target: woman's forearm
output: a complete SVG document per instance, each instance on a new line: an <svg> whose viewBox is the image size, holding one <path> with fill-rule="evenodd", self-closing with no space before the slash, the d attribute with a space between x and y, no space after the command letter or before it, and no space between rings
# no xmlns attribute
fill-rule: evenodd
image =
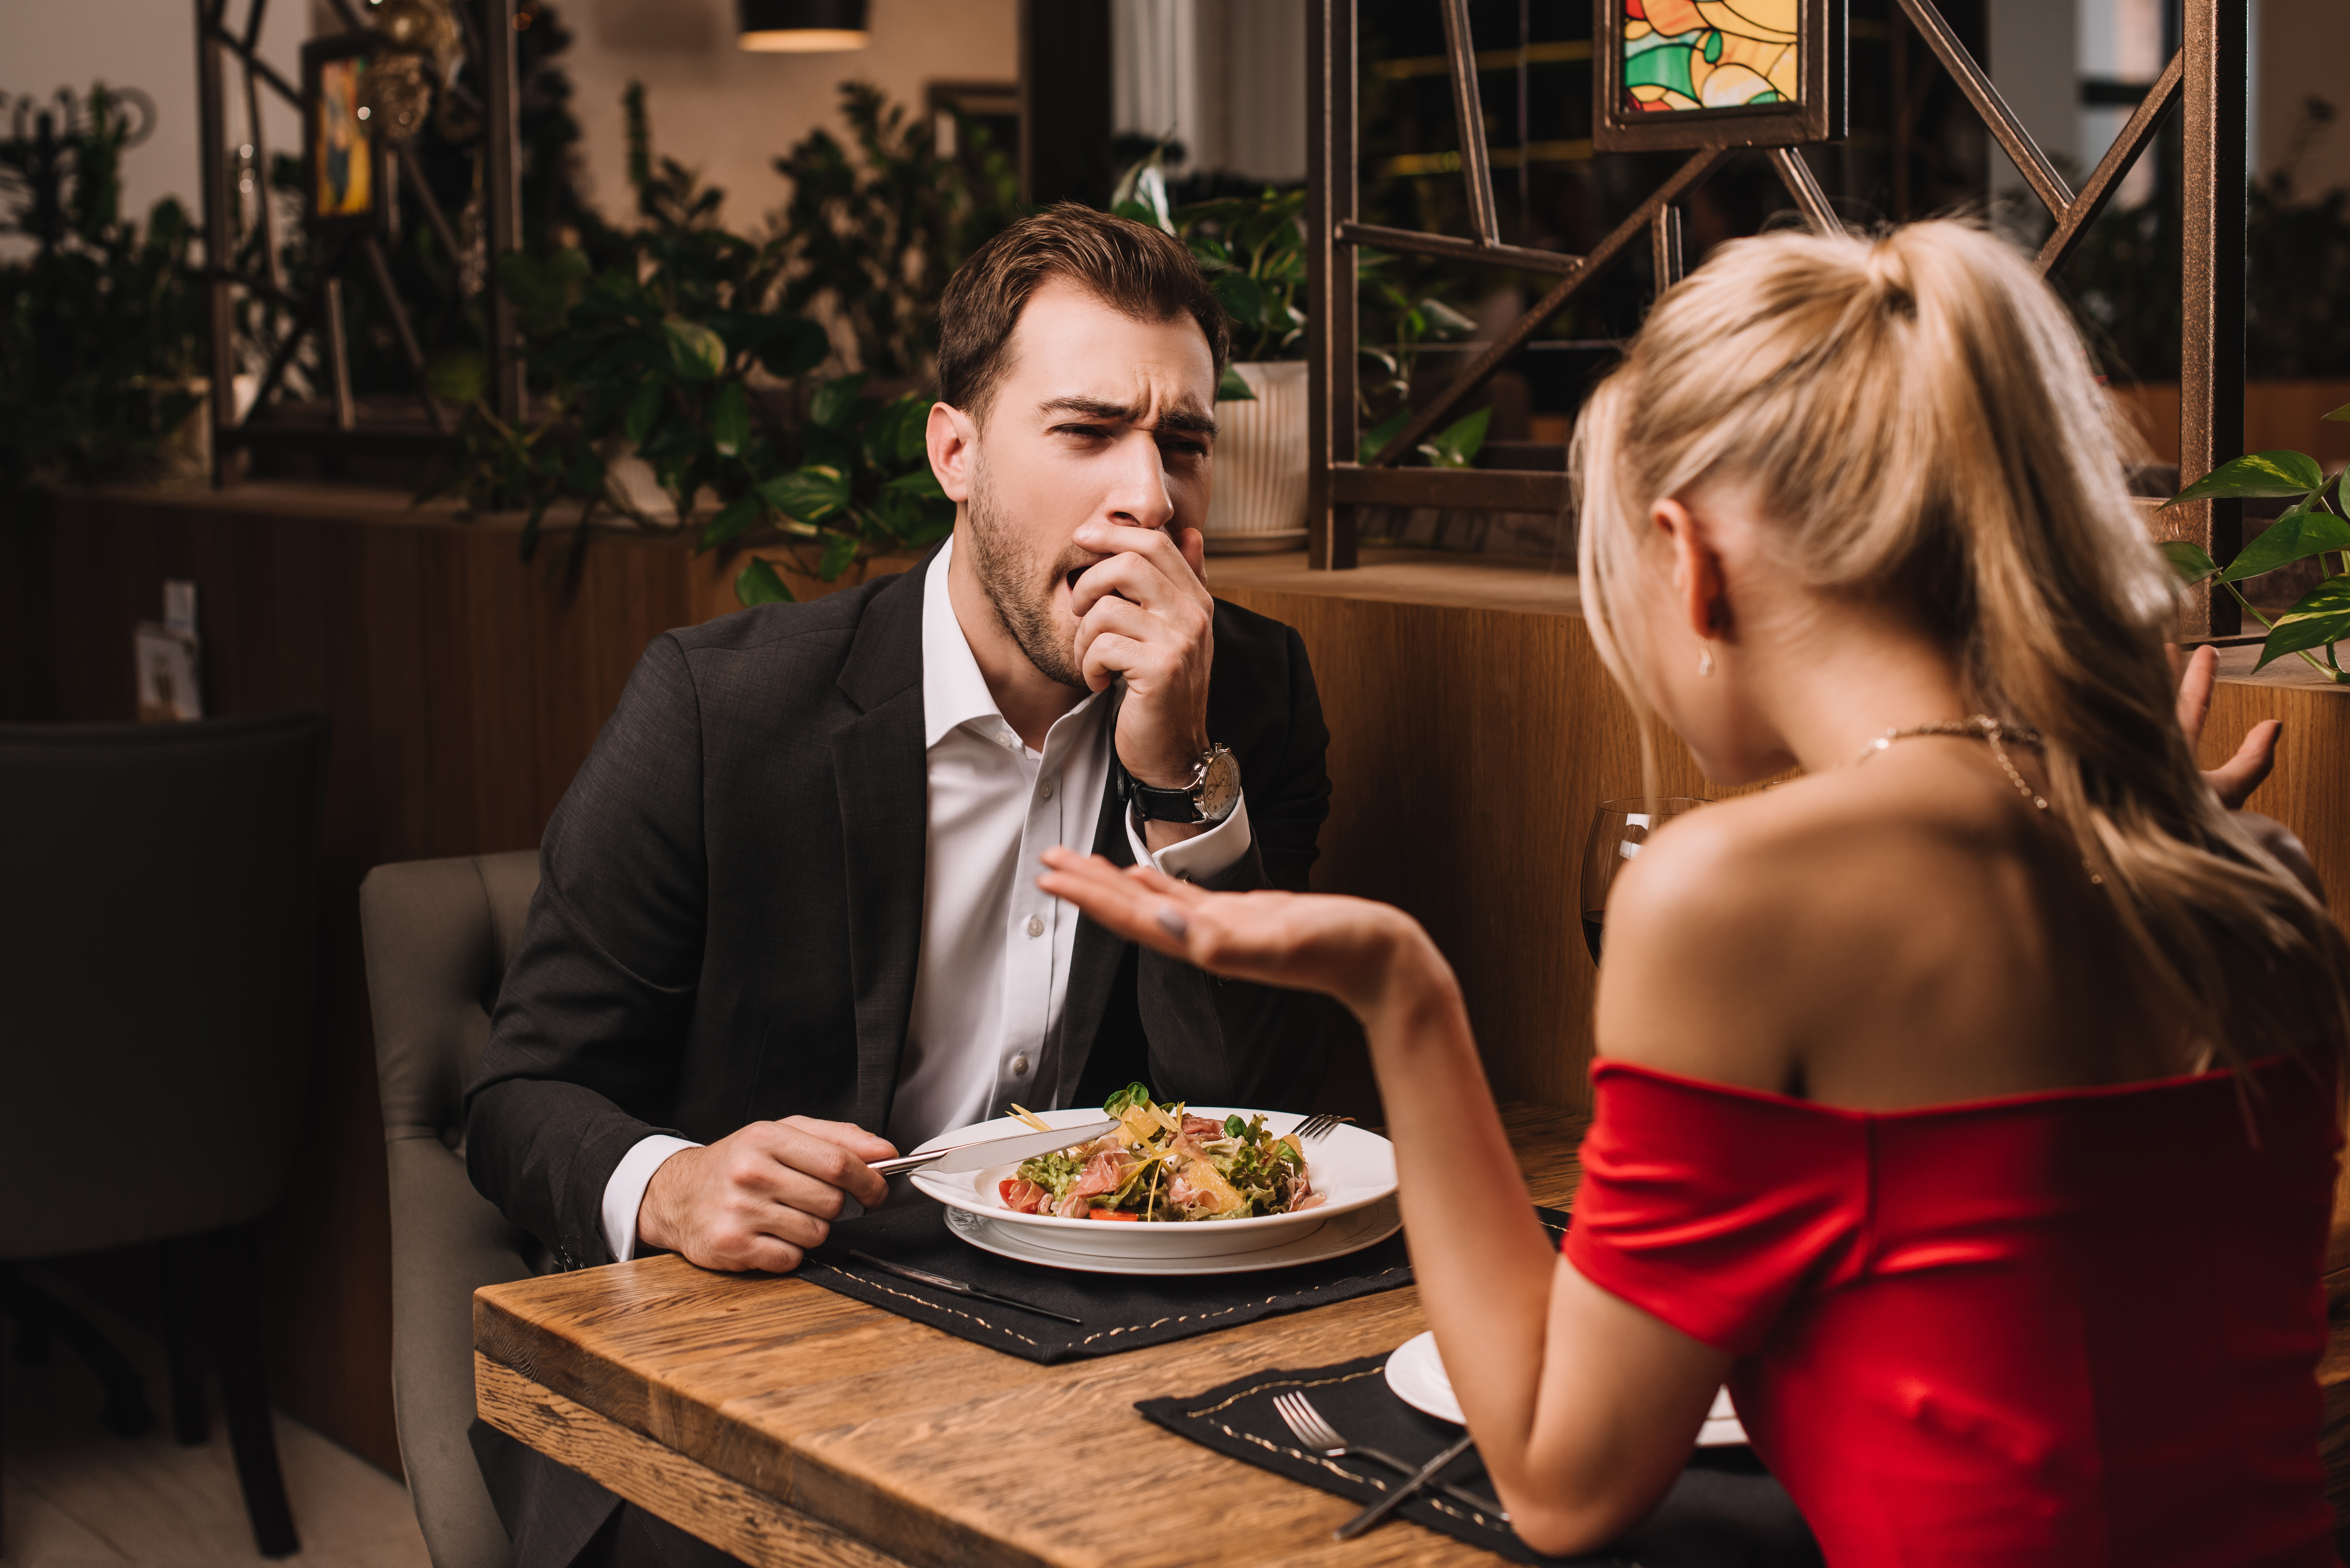
<svg viewBox="0 0 2350 1568"><path fill-rule="evenodd" d="M1534 1423L1555 1251L1538 1220L1483 1073L1458 986L1449 966L1419 927L1399 917L1400 924L1379 991L1356 1002L1367 1032L1398 1161L1403 1217L1423 1306L1436 1333L1448 1373L1488 1464L1497 1475L1518 1469Z"/></svg>

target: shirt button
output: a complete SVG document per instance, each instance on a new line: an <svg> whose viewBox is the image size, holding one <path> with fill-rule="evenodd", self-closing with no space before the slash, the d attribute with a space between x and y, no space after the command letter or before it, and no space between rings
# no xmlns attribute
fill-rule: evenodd
<svg viewBox="0 0 2350 1568"><path fill-rule="evenodd" d="M1026 934L1033 939L1042 935L1045 927L1040 916L1032 915L1028 919L1025 926Z"/></svg>
<svg viewBox="0 0 2350 1568"><path fill-rule="evenodd" d="M1049 780L1040 785L1040 797L1044 800L1048 801L1052 799L1054 793L1054 785Z"/></svg>
<svg viewBox="0 0 2350 1568"><path fill-rule="evenodd" d="M1024 1054L1014 1056L1011 1064L1011 1070L1015 1076L1024 1076L1029 1070L1030 1064L1029 1060Z"/></svg>

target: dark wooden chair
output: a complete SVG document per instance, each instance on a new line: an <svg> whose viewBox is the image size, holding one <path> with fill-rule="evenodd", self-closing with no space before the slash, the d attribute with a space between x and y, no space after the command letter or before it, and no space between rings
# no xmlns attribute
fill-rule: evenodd
<svg viewBox="0 0 2350 1568"><path fill-rule="evenodd" d="M149 1419L136 1376L98 1331L16 1265L137 1247L159 1267L176 1436L202 1443L209 1422L205 1376L215 1373L245 1503L262 1555L286 1556L298 1546L277 1462L266 1391L257 1225L286 1190L317 1042L319 852L330 726L325 713L307 711L186 724L0 726L0 1305L36 1339L61 1340L93 1364L106 1384L109 1424L133 1432Z"/></svg>

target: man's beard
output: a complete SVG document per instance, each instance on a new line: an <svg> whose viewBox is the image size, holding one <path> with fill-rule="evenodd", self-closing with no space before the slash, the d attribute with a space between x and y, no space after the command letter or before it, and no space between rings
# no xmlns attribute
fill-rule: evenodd
<svg viewBox="0 0 2350 1568"><path fill-rule="evenodd" d="M1084 692L1088 685L1075 659L1074 639L1064 635L1053 621L1052 599L1055 584L1095 563L1096 556L1071 544L1048 574L1021 547L1002 512L996 507L983 464L974 474L968 511L970 548L976 575L1002 626L1040 672L1058 683Z"/></svg>

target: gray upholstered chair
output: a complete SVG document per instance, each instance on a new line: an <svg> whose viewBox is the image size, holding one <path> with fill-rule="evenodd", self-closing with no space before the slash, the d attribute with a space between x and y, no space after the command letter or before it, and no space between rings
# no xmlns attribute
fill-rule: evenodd
<svg viewBox="0 0 2350 1568"><path fill-rule="evenodd" d="M318 1037L317 971L321 825L330 730L326 713L306 711L182 724L0 726L0 1307L36 1331L66 1339L109 1379L109 1424L129 1432L148 1419L135 1376L94 1327L10 1264L145 1246L165 1298L175 1430L182 1442L203 1442L208 1419L204 1374L217 1370L235 1465L261 1553L284 1556L298 1546L277 1464L265 1386L257 1223L286 1192Z"/></svg>
<svg viewBox="0 0 2350 1568"><path fill-rule="evenodd" d="M361 885L360 906L389 1167L393 1251L393 1383L400 1448L415 1510L435 1568L510 1568L511 1546L482 1480L466 1435L474 1413L471 1295L478 1287L527 1277L536 1271L537 1245L472 1188L463 1160L462 1096L488 1041L490 1013L539 877L535 852L510 853L379 866Z"/></svg>

